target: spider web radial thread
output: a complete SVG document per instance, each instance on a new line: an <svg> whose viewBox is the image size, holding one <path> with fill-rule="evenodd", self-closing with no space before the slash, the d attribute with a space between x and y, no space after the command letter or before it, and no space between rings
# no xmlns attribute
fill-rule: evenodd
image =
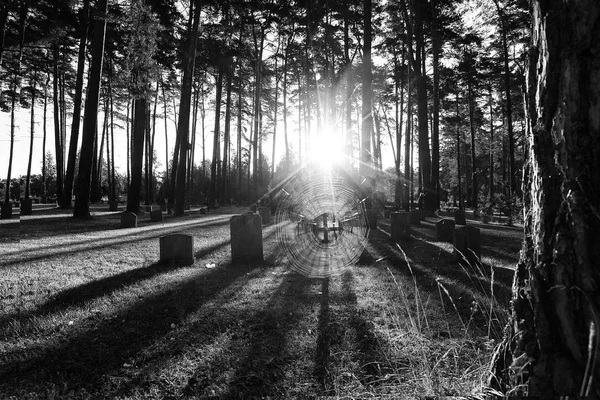
<svg viewBox="0 0 600 400"><path fill-rule="evenodd" d="M324 278L341 273L344 268L357 262L367 242L369 231L364 204L351 181L339 174L332 171L297 174L280 189L277 197L279 202L275 215L277 226L277 236L280 246L285 252L291 268L305 276L313 278Z"/></svg>

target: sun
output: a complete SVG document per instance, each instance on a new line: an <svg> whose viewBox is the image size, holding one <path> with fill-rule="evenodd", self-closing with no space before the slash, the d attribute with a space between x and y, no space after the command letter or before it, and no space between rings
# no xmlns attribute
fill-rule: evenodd
<svg viewBox="0 0 600 400"><path fill-rule="evenodd" d="M330 169L335 166L340 166L345 161L346 157L345 151L346 145L344 137L341 133L334 131L323 131L314 134L311 138L310 155L310 160L323 169Z"/></svg>

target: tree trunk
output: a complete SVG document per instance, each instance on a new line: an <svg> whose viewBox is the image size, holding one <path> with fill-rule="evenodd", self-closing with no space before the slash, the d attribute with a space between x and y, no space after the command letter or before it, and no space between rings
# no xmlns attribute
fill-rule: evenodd
<svg viewBox="0 0 600 400"><path fill-rule="evenodd" d="M371 0L364 0L364 18L363 22L364 34L363 59L362 107L362 130L360 164L359 171L360 175L367 180L363 195L365 197L371 195L374 188L374 178L372 169L371 146L371 135L373 127L372 102L372 74L371 55L372 27L371 23L372 13ZM370 198L365 202L367 208L371 208Z"/></svg>
<svg viewBox="0 0 600 400"><path fill-rule="evenodd" d="M143 163L145 131L147 127L146 120L148 107L147 100L143 97L135 99L133 110L133 120L131 162L131 181L128 189L127 206L126 211L135 213L139 213L139 206L141 198L142 175Z"/></svg>
<svg viewBox="0 0 600 400"><path fill-rule="evenodd" d="M528 155L524 173L525 237L513 284L512 313L506 337L497 350L493 365L493 385L510 395L519 397L556 398L560 396L595 399L600 397L600 370L597 366L598 348L599 273L600 193L598 173L600 169L600 122L598 115L600 92L600 40L600 3L596 1L566 2L556 0L532 2L533 27L528 74L527 113L531 127L528 137Z"/></svg>
<svg viewBox="0 0 600 400"><path fill-rule="evenodd" d="M433 110L432 108L433 117L431 141L431 179L433 200L431 203L434 209L439 209L440 203L440 189L439 174L440 166L439 143L439 125L440 113L439 80L439 70L440 64L439 60L441 45L440 41L441 39L438 33L437 22L437 14L436 5L437 1L434 0L432 5L433 15L432 40L433 86Z"/></svg>
<svg viewBox="0 0 600 400"><path fill-rule="evenodd" d="M48 93L48 89L50 78L50 74L48 71L44 87L44 94L43 117L43 131L42 154L42 190L44 201L45 202L47 197L46 174L46 150L47 128L47 123L46 125L47 117Z"/></svg>
<svg viewBox="0 0 600 400"><path fill-rule="evenodd" d="M199 0L196 0L193 12L193 21L191 29L189 33L187 45L188 50L185 58L184 75L183 73L180 107L178 129L177 135L180 141L179 158L179 163L177 170L174 214L179 216L184 214L185 202L185 191L186 157L189 147L188 142L189 138L189 125L193 76L197 41L201 9Z"/></svg>
<svg viewBox="0 0 600 400"><path fill-rule="evenodd" d="M224 66L220 64L218 74L216 85L215 112L214 126L213 147L213 155L211 165L211 174L209 207L214 209L217 198L217 186L218 175L217 171L220 158L220 121L223 79L224 71Z"/></svg>
<svg viewBox="0 0 600 400"><path fill-rule="evenodd" d="M494 139L494 127L493 102L492 85L490 85L489 92L489 97L490 131L489 157L489 181L488 200L490 204L490 208L487 213L492 213L491 207L493 206L494 198Z"/></svg>
<svg viewBox="0 0 600 400"><path fill-rule="evenodd" d="M59 45L54 43L53 48L53 94L54 118L55 142L56 174L57 194L57 200L59 204L61 203L63 190L63 177L62 173L63 167L63 147L61 130L59 102L60 98L59 93L59 84L58 86L59 76L58 62L59 54Z"/></svg>
<svg viewBox="0 0 600 400"><path fill-rule="evenodd" d="M220 195L220 203L225 205L225 201L229 199L228 188L229 178L227 174L227 167L229 162L228 155L228 150L230 146L230 137L231 115L231 97L234 69L235 68L228 68L227 77L226 100L225 123L223 146L222 175Z"/></svg>
<svg viewBox="0 0 600 400"><path fill-rule="evenodd" d="M475 100L471 81L468 77L468 88L467 86L468 94L469 120L471 139L471 173L472 181L471 204L473 211L474 215L477 215L478 205L478 196L477 176L476 161L475 138L475 123L474 119L475 107Z"/></svg>
<svg viewBox="0 0 600 400"><path fill-rule="evenodd" d="M412 79L411 68L407 66L407 80L408 84L407 89L407 114L406 123L405 146L405 151L404 180L403 184L405 189L404 198L404 205L405 211L410 211L410 189L408 183L411 172L411 161L412 131L411 125L412 123ZM408 49L409 55L409 59L413 57L410 54L412 51L412 45L409 44Z"/></svg>
<svg viewBox="0 0 600 400"><path fill-rule="evenodd" d="M85 106L85 111L82 135L82 141L76 191L76 196L73 216L80 218L89 218L90 182L91 178L93 153L94 149L94 139L96 135L98 101L100 88L104 49L106 21L104 17L107 11L107 0L99 0L97 7L94 34L91 45L92 60L90 67L90 77L88 82ZM58 175L58 164L57 166L57 177Z"/></svg>
<svg viewBox="0 0 600 400"><path fill-rule="evenodd" d="M71 206L76 158L77 158L77 147L79 139L79 129L80 125L83 87L83 78L85 67L85 62L88 28L89 0L84 0L81 18L81 24L80 31L81 37L79 45L77 71L75 87L75 92L73 118L71 128L71 136L67 161L67 167L64 181L63 194L61 201L61 208L67 208Z"/></svg>
<svg viewBox="0 0 600 400"><path fill-rule="evenodd" d="M31 172L33 153L33 149L35 126L35 109L36 93L37 71L34 72L31 84L31 108L30 131L30 145L29 152L27 173L26 177L25 194L25 199L29 199L30 193L30 182Z"/></svg>

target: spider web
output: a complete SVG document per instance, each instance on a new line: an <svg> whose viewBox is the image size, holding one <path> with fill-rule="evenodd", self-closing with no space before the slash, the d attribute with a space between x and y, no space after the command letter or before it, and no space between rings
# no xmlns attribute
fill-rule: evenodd
<svg viewBox="0 0 600 400"><path fill-rule="evenodd" d="M274 218L277 225L277 238L281 247L285 252L290 265L294 270L305 276L313 278L324 278L341 273L344 268L355 263L363 252L369 233L364 202L359 195L358 185L345 173L333 170L322 170L306 168L293 175L279 190L275 200L279 203Z"/></svg>

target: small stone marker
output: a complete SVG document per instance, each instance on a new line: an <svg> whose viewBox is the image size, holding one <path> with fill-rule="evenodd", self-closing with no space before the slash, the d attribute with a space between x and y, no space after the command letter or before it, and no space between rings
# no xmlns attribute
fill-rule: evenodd
<svg viewBox="0 0 600 400"><path fill-rule="evenodd" d="M204 206L200 208L200 214L206 214L206 206L205 208Z"/></svg>
<svg viewBox="0 0 600 400"><path fill-rule="evenodd" d="M123 212L121 215L121 222L120 227L123 228L133 228L137 227L137 216L135 213L129 212Z"/></svg>
<svg viewBox="0 0 600 400"><path fill-rule="evenodd" d="M116 201L109 201L109 211L118 211L118 202Z"/></svg>
<svg viewBox="0 0 600 400"><path fill-rule="evenodd" d="M163 214L161 210L159 209L158 209L150 212L150 216L151 222L163 222Z"/></svg>
<svg viewBox="0 0 600 400"><path fill-rule="evenodd" d="M249 212L244 214L233 216L230 221L231 244L232 258L232 262L243 261L263 261L262 223L260 215Z"/></svg>
<svg viewBox="0 0 600 400"><path fill-rule="evenodd" d="M270 224L271 220L271 211L269 207L259 207L258 210L261 217L262 223L263 225Z"/></svg>
<svg viewBox="0 0 600 400"><path fill-rule="evenodd" d="M465 211L461 209L459 209L455 211L455 221L456 225L466 225L466 220Z"/></svg>
<svg viewBox="0 0 600 400"><path fill-rule="evenodd" d="M376 209L372 208L373 209L367 209L366 212L368 227L371 229L376 229L377 227L377 219L378 213Z"/></svg>
<svg viewBox="0 0 600 400"><path fill-rule="evenodd" d="M392 241L397 242L401 240L410 238L410 212L391 212L391 235Z"/></svg>
<svg viewBox="0 0 600 400"><path fill-rule="evenodd" d="M13 206L11 202L5 202L7 203L3 203L1 207L1 218L4 219L8 219L12 218L12 208Z"/></svg>
<svg viewBox="0 0 600 400"><path fill-rule="evenodd" d="M20 211L21 215L31 215L32 213L32 206L33 202L31 198L26 198L21 202L21 206Z"/></svg>
<svg viewBox="0 0 600 400"><path fill-rule="evenodd" d="M442 219L436 222L435 227L436 237L438 241L453 242L453 237L455 226L455 222L450 219Z"/></svg>
<svg viewBox="0 0 600 400"><path fill-rule="evenodd" d="M454 255L459 262L463 257L472 262L481 257L481 252L480 229L472 226L459 226L454 229L453 241L454 249Z"/></svg>
<svg viewBox="0 0 600 400"><path fill-rule="evenodd" d="M193 238L191 235L179 234L174 234L165 236L159 238L160 242L160 263L174 263L184 265L190 265L194 263L193 246Z"/></svg>

